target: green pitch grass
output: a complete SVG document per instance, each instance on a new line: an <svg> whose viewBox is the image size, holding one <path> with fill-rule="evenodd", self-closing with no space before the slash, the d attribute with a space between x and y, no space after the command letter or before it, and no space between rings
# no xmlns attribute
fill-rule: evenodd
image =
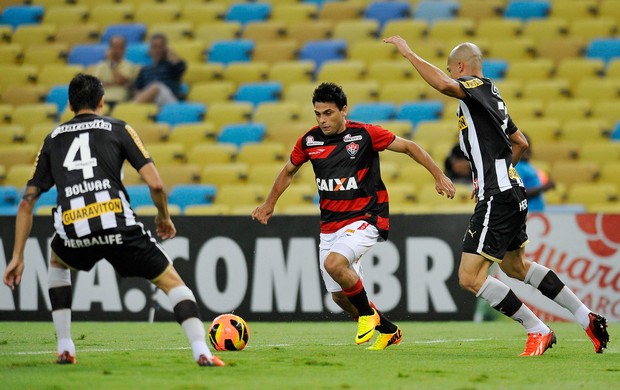
<svg viewBox="0 0 620 390"><path fill-rule="evenodd" d="M250 322L250 343L242 352L217 352L226 363L227 367L199 367L194 363L184 335L177 323L73 323L73 335L76 344L78 364L74 366L53 365L56 344L52 323L22 323L0 322L0 387L7 389L49 388L62 389L388 389L616 389L620 380L620 345L612 341L604 354L595 354L589 340L579 326L574 324L552 324L559 343L540 357L518 357L524 346L526 337L521 327L514 322L498 321L475 324L467 322L401 323L404 335L402 344L380 351L369 351L354 344L355 325L351 322L291 323ZM620 334L620 324L610 324L609 331L612 337Z"/></svg>

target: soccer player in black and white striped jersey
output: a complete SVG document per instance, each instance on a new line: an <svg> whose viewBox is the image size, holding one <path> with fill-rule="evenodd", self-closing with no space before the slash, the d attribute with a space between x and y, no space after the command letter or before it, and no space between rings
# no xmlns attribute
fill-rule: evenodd
<svg viewBox="0 0 620 390"><path fill-rule="evenodd" d="M541 355L557 341L552 330L521 302L509 287L499 280L488 275L489 268L495 261L508 276L532 285L547 297L571 312L593 342L596 353L600 353L606 348L609 337L605 318L590 311L553 271L526 258L524 248L528 241L526 232L527 202L524 186L515 168L528 144L526 138L513 122L496 86L482 74L482 53L474 43L462 43L455 47L448 56L447 67L450 76L417 55L400 35L384 39L385 43L393 44L414 67L427 83L445 95L459 99L460 104L457 113L460 132L459 143L472 168L472 176L477 204L464 237L463 250L459 271L459 280L462 287L482 298L498 311L522 324L528 334L528 340L522 356Z"/></svg>

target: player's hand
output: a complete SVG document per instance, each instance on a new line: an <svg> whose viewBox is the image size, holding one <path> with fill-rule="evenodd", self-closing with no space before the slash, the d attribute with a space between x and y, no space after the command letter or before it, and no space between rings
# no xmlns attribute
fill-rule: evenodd
<svg viewBox="0 0 620 390"><path fill-rule="evenodd" d="M266 225L273 214L274 208L265 204L261 204L263 205L259 206L255 209L253 211L251 215L253 220L257 220L261 223Z"/></svg>
<svg viewBox="0 0 620 390"><path fill-rule="evenodd" d="M159 215L155 217L156 228L156 232L157 236L164 240L174 238L176 235L176 229L172 221L169 217L165 218L161 217Z"/></svg>
<svg viewBox="0 0 620 390"><path fill-rule="evenodd" d="M397 48L401 55L405 56L407 54L412 52L411 48L408 45L405 39L397 35L396 36L392 36L384 39L383 42L392 44Z"/></svg>
<svg viewBox="0 0 620 390"><path fill-rule="evenodd" d="M436 180L435 187L438 194L443 195L450 199L454 198L456 191L454 185L450 179L446 175L442 175L439 179Z"/></svg>
<svg viewBox="0 0 620 390"><path fill-rule="evenodd" d="M14 258L8 263L7 267L3 276L3 283L13 290L21 281L22 274L24 270L24 258Z"/></svg>

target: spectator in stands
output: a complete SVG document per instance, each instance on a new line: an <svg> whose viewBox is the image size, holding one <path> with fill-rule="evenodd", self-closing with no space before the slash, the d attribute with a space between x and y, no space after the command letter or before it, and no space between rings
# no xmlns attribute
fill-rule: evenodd
<svg viewBox="0 0 620 390"><path fill-rule="evenodd" d="M526 193L528 201L528 207L530 212L540 212L544 211L545 204L544 203L543 193L554 188L555 188L555 183L551 180L545 177L541 177L541 172L531 164L530 160L532 155L532 144L530 139L525 133L524 135L530 146L524 153L516 167L517 172L521 178L526 189Z"/></svg>
<svg viewBox="0 0 620 390"><path fill-rule="evenodd" d="M183 98L181 87L181 78L187 67L185 61L179 57L169 48L166 36L162 34L154 34L151 38L150 43L149 54L152 59L152 64L143 67L140 72L133 86L134 90L134 102L142 103L155 102L160 108L166 104L176 102Z"/></svg>
<svg viewBox="0 0 620 390"><path fill-rule="evenodd" d="M470 184L472 179L471 174L471 168L469 162L460 148L459 144L456 144L452 149L444 161L445 174L455 183Z"/></svg>
<svg viewBox="0 0 620 390"><path fill-rule="evenodd" d="M110 37L108 50L106 54L106 59L95 65L90 72L93 75L102 81L106 90L106 100L109 104L128 100L129 96L129 87L136 77L140 67L130 62L125 59L126 45L126 41L124 37L120 35Z"/></svg>

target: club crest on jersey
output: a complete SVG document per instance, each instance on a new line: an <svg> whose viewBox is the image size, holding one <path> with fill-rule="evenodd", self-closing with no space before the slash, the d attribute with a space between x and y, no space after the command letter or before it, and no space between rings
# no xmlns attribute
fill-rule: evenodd
<svg viewBox="0 0 620 390"><path fill-rule="evenodd" d="M353 157L356 155L359 149L359 144L355 143L356 142L352 142L346 145L346 149L350 156Z"/></svg>
<svg viewBox="0 0 620 390"><path fill-rule="evenodd" d="M343 139L344 142L349 142L358 141L362 140L362 136L361 135L351 136L351 134L347 134Z"/></svg>
<svg viewBox="0 0 620 390"><path fill-rule="evenodd" d="M324 145L324 142L322 141L315 141L313 136L310 135L306 137L306 145L309 146L315 146Z"/></svg>
<svg viewBox="0 0 620 390"><path fill-rule="evenodd" d="M358 185L356 179L353 177L345 178L323 179L321 178L316 178L317 187L319 191L345 191L358 189Z"/></svg>

